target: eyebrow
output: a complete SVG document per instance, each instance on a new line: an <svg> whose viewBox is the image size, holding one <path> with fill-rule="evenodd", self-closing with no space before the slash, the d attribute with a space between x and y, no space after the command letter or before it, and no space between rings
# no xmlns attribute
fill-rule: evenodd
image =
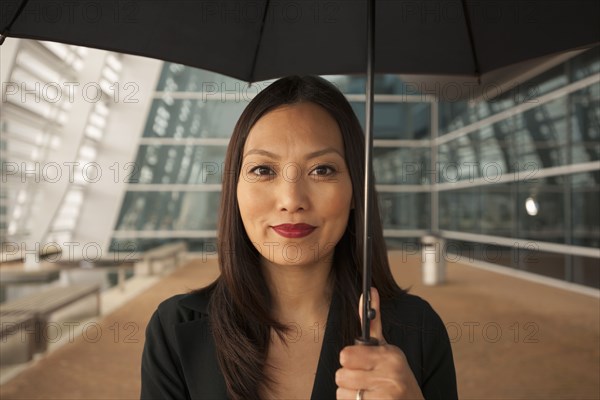
<svg viewBox="0 0 600 400"><path fill-rule="evenodd" d="M344 158L340 152L332 147L328 147L311 153L310 153L305 156L306 161L307 160L321 156L325 154L333 153L337 154L342 158ZM252 149L244 154L243 158L247 157L248 155L255 154L263 155L274 159L279 160L281 157L271 152L261 149Z"/></svg>

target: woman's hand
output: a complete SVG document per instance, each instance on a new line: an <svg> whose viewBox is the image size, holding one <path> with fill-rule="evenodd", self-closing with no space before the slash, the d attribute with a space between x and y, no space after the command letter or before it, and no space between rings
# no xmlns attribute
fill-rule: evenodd
<svg viewBox="0 0 600 400"><path fill-rule="evenodd" d="M402 350L394 345L387 344L383 335L381 319L380 304L378 291L371 287L371 305L376 311L376 318L370 322L370 335L379 341L379 346L366 346L360 345L346 346L340 353L340 363L342 367L336 373L336 383L338 387L336 394L338 400L343 399L356 400L358 390L363 389L362 400L383 399L424 399L416 379L413 374ZM362 294L359 305L359 313L362 321Z"/></svg>

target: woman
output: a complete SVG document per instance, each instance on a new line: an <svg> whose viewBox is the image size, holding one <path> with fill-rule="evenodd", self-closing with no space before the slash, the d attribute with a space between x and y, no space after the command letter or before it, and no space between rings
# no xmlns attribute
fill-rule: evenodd
<svg viewBox="0 0 600 400"><path fill-rule="evenodd" d="M159 306L148 325L142 364L142 398L321 399L348 399L457 398L456 381L451 349L444 325L428 303L398 287L391 274L376 200L373 209L372 304L377 316L371 323L371 335L379 340L380 346L354 346L354 339L360 335L359 294L361 290L361 263L363 207L364 145L361 127L345 97L330 83L319 77L288 77L277 81L258 94L249 104L236 124L226 155L219 223L219 278L206 288L168 299Z"/></svg>

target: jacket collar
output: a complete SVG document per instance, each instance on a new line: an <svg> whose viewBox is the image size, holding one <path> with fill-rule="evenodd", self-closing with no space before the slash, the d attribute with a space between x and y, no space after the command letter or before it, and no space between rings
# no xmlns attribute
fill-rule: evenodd
<svg viewBox="0 0 600 400"><path fill-rule="evenodd" d="M190 310L198 312L202 314L208 315L208 304L212 291L201 289L192 292L182 297L179 301L179 305Z"/></svg>

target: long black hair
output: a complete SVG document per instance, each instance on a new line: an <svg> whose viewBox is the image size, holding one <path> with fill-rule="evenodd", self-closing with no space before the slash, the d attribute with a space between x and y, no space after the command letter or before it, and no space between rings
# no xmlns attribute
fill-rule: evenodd
<svg viewBox="0 0 600 400"><path fill-rule="evenodd" d="M246 107L236 124L226 153L218 229L218 249L220 276L204 290L213 290L209 306L209 317L215 343L217 357L226 385L229 397L233 399L255 399L260 397L259 386L273 383L264 370L272 328L280 337L290 328L275 320L271 314L271 295L260 269L259 254L245 232L237 200L237 185L240 177L244 146L251 128L263 115L280 106L304 102L314 103L325 109L336 121L342 134L346 161L353 188L353 205L345 232L335 248L331 273L334 294L339 297L342 317L340 329L344 344L349 346L360 333L360 321L358 313L358 302L362 285L362 240L364 205L364 138L360 124L350 105L344 96L334 85L322 78L313 76L290 76L276 81L259 93ZM374 186L370 190L373 196L372 235L372 285L377 288L382 300L405 293L396 283L390 271Z"/></svg>

